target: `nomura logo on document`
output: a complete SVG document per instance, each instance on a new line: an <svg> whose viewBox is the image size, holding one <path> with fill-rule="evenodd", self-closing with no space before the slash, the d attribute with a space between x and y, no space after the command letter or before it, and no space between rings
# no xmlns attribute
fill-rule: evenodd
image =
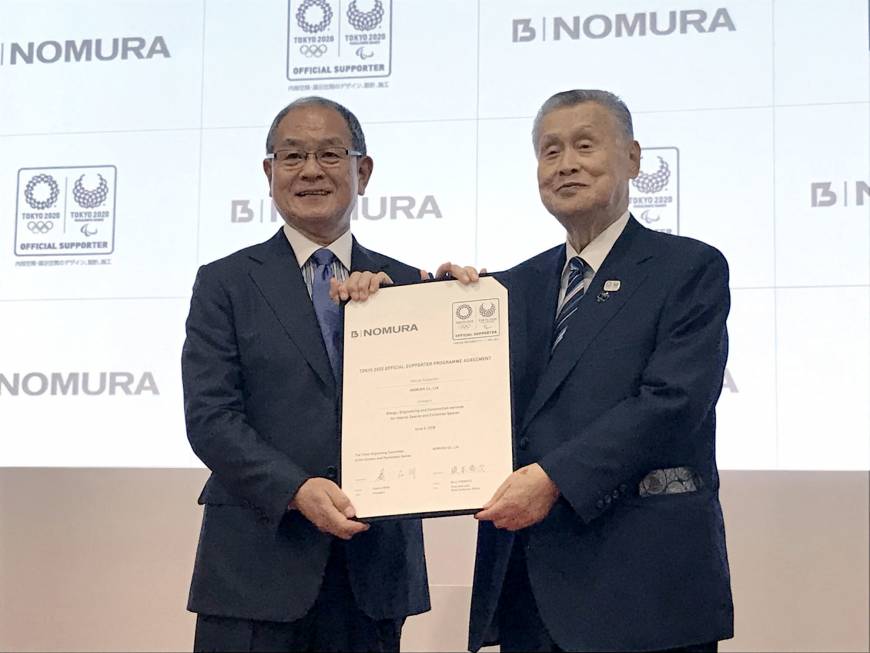
<svg viewBox="0 0 870 653"><path fill-rule="evenodd" d="M412 323L408 324L402 324L364 328L360 330L351 330L351 338L365 337L387 335L393 335L397 334L415 332L419 330L417 324Z"/></svg>

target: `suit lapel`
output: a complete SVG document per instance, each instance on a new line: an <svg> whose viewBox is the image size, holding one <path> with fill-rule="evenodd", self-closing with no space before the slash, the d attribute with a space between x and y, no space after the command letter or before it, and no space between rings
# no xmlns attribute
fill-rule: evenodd
<svg viewBox="0 0 870 653"><path fill-rule="evenodd" d="M250 275L266 301L270 306L289 337L295 344L310 366L327 386L334 387L335 382L312 302L293 251L282 230L275 235L251 256L262 264L251 270Z"/></svg>
<svg viewBox="0 0 870 653"><path fill-rule="evenodd" d="M368 250L360 245L357 240L353 238L350 267L350 272L378 272L383 271L389 274L390 265L388 259ZM344 312L346 303L342 303L340 323L342 326L342 336L339 340L343 358L344 334ZM339 389L339 393L343 394L343 384Z"/></svg>
<svg viewBox="0 0 870 653"><path fill-rule="evenodd" d="M361 246L355 238L353 240L350 272L363 271L378 272L383 271L389 273L389 260Z"/></svg>
<svg viewBox="0 0 870 653"><path fill-rule="evenodd" d="M531 420L558 388L586 350L606 325L617 315L646 280L649 273L643 264L651 255L640 246L644 238L643 229L631 218L597 273L572 318L564 337L546 366L524 416L521 431L525 429ZM607 280L620 280L620 290L602 295L603 301L599 301L599 294L604 292L603 287ZM543 350L538 345L529 351L534 355L538 352L549 357L549 340ZM552 321L555 311L555 303L553 309L547 316Z"/></svg>
<svg viewBox="0 0 870 653"><path fill-rule="evenodd" d="M565 262L565 246L561 245L541 255L534 265L532 278L522 284L510 284L509 300L511 327L511 338L516 342L524 342L528 345L523 348L512 348L512 353L519 352L511 362L515 378L518 382L515 393L517 400L515 407L519 415L523 414L530 398L531 388L536 387L548 359L540 354L549 350L553 327L551 316L555 315L559 292L561 272Z"/></svg>

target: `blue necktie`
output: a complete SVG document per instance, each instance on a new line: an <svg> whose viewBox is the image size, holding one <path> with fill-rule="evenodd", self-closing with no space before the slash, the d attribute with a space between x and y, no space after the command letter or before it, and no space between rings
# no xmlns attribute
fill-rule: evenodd
<svg viewBox="0 0 870 653"><path fill-rule="evenodd" d="M315 263L312 285L312 300L326 349L336 382L339 378L341 361L340 354L340 341L341 327L339 306L329 297L330 280L334 275L333 264L337 257L328 249L322 248L315 251L311 257Z"/></svg>
<svg viewBox="0 0 870 653"><path fill-rule="evenodd" d="M582 258L575 256L570 259L569 264L570 271L566 291L557 315L554 325L554 337L551 349L551 356L567 331L568 321L576 311L585 293L585 289L581 286L588 266Z"/></svg>

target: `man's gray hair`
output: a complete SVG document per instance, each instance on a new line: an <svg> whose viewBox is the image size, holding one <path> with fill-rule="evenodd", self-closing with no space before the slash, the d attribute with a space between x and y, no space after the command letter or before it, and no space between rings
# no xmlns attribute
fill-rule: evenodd
<svg viewBox="0 0 870 653"><path fill-rule="evenodd" d="M344 106L336 102L320 96L309 96L295 100L282 109L275 117L268 132L266 140L266 154L272 153L275 145L275 139L278 126L284 117L291 111L298 108L309 106L320 106L332 109L339 113L345 121L351 136L351 149L358 151L363 155L367 154L365 138L360 122L352 112Z"/></svg>
<svg viewBox="0 0 870 653"><path fill-rule="evenodd" d="M632 116L624 102L616 95L608 91L591 89L575 89L560 92L553 95L543 103L534 120L532 133L533 143L536 151L540 134L540 123L545 116L556 109L575 106L583 103L594 102L606 108L616 120L628 140L634 140Z"/></svg>

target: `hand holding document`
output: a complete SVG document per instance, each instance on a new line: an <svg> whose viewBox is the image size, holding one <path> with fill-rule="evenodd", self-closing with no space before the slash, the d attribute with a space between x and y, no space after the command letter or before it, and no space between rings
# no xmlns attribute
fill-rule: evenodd
<svg viewBox="0 0 870 653"><path fill-rule="evenodd" d="M511 420L507 290L494 279L489 276L470 286L450 281L384 288L366 301L345 306L342 424L341 485L362 520L368 518L473 513L484 505L512 470Z"/></svg>

